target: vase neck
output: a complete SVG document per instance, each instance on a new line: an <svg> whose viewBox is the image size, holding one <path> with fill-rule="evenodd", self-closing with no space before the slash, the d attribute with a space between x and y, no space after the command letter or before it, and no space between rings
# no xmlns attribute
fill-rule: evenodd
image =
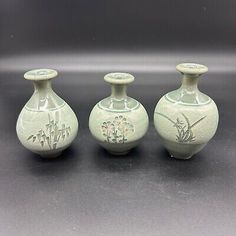
<svg viewBox="0 0 236 236"><path fill-rule="evenodd" d="M199 75L187 75L185 74L182 79L182 82L181 89L184 90L189 93L199 92L198 87Z"/></svg>
<svg viewBox="0 0 236 236"><path fill-rule="evenodd" d="M112 84L111 87L111 97L117 99L122 100L120 99L125 99L127 96L127 92L126 94L127 89L127 85L123 84Z"/></svg>
<svg viewBox="0 0 236 236"><path fill-rule="evenodd" d="M52 109L54 109L63 105L64 101L52 90L51 83L51 79L47 79L49 80L45 80L33 81L34 88L34 92L32 96L29 100L26 105L27 108L31 110L44 111Z"/></svg>
<svg viewBox="0 0 236 236"><path fill-rule="evenodd" d="M48 92L52 91L51 82L51 80L45 80L41 81L34 81L33 83L34 89L34 93L38 93L40 97L43 97L41 98L45 97Z"/></svg>
<svg viewBox="0 0 236 236"><path fill-rule="evenodd" d="M40 104L44 104L48 102L48 98L51 97L53 97L55 93L54 92L52 89L51 84L51 79L47 80L39 81L33 81L34 91L34 96L36 101L36 98L39 103Z"/></svg>
<svg viewBox="0 0 236 236"><path fill-rule="evenodd" d="M169 92L166 96L166 98L170 100L172 102L185 105L204 105L210 102L211 100L208 96L198 90L198 84L199 78L200 76L208 71L207 67L203 65L194 63L182 63L178 65L177 64L176 68L183 76L182 80L182 84L180 88L176 90Z"/></svg>

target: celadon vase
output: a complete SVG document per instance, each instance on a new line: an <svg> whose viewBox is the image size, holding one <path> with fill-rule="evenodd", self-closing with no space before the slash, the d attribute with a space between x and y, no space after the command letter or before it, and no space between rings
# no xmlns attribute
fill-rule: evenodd
<svg viewBox="0 0 236 236"><path fill-rule="evenodd" d="M149 122L148 116L146 111L142 104L136 100L132 98L127 96L126 92L127 88L127 85L134 81L134 77L130 74L126 73L120 73L110 73L104 76L104 80L110 84L111 84L111 95L96 104L91 112L89 119L89 128L93 137L97 140L99 144L112 154L117 155L122 155L126 154L133 148L137 145L144 136L147 131Z"/></svg>
<svg viewBox="0 0 236 236"><path fill-rule="evenodd" d="M214 135L217 129L219 116L217 107L214 101L207 95L199 91L198 86L199 77L203 74L208 71L207 67L203 65L192 63L184 63L177 65L176 69L183 75L181 88L168 93L160 99L156 106L154 114L154 121L155 127L161 138L164 145L172 157L179 159L189 159L203 148Z"/></svg>
<svg viewBox="0 0 236 236"><path fill-rule="evenodd" d="M24 78L33 82L34 88L34 93L23 108L18 118L16 128L17 135L22 145L31 151L40 155L43 157L50 158L56 157L60 155L62 151L68 147L76 137L78 130L78 121L75 114L68 104L53 91L51 87L51 79L57 76L57 71L50 69L37 69L35 70L31 70L24 74Z"/></svg>

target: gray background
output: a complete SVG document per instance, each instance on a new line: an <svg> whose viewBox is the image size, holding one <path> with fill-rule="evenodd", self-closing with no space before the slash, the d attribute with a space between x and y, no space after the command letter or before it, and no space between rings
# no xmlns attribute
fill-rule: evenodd
<svg viewBox="0 0 236 236"><path fill-rule="evenodd" d="M2 0L0 4L0 106L1 110L0 123L0 235L138 235L236 235L236 193L235 126L236 114L235 109L236 43L236 34L235 1L205 0L196 1L184 0L175 1L167 0L125 1L103 0L99 1L79 0L53 0L49 1L15 0ZM202 151L189 161L179 161L169 158L161 143L153 127L153 113L155 105L163 94L180 86L180 76L175 70L175 65L186 61L202 63L209 66L209 71L200 82L200 89L212 97L218 105L220 116L219 128L213 140ZM70 104L78 116L80 123L79 135L72 146L64 152L62 157L53 161L43 160L26 150L19 144L15 132L15 125L18 114L32 93L32 85L23 79L23 73L31 68L48 67L59 70L59 76L53 83L55 91ZM112 157L96 144L89 133L88 126L89 113L95 104L110 93L109 86L102 81L104 74L111 71L125 71L135 74L136 81L128 88L129 95L139 100L147 109L150 119L150 128L142 144L125 157Z"/></svg>

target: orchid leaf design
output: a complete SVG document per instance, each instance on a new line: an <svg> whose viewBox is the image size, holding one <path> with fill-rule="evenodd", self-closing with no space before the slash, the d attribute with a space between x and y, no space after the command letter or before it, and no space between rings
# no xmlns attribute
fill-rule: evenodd
<svg viewBox="0 0 236 236"><path fill-rule="evenodd" d="M194 127L198 124L204 119L207 117L205 116L204 116L196 121L192 124L190 122L189 118L183 113L181 113L181 114L183 118L182 121L180 117L176 118L176 121L173 120L164 114L156 112L156 114L157 114L165 118L171 122L176 129L177 131L176 137L176 141L180 143L189 143L194 142L196 137L195 136L192 129Z"/></svg>

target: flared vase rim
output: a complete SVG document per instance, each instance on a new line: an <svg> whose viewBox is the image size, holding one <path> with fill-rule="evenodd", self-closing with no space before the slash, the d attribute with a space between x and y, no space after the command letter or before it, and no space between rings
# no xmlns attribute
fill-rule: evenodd
<svg viewBox="0 0 236 236"><path fill-rule="evenodd" d="M129 84L133 82L135 78L134 76L128 73L122 72L114 72L107 74L104 76L104 80L109 83L111 84L115 84L122 85Z"/></svg>
<svg viewBox="0 0 236 236"><path fill-rule="evenodd" d="M39 69L35 69L28 71L24 74L24 78L27 80L36 81L48 80L54 78L58 75L58 72L55 70L53 69L41 68Z"/></svg>
<svg viewBox="0 0 236 236"><path fill-rule="evenodd" d="M176 67L177 71L178 71L184 74L195 75L200 75L206 73L208 71L208 67L204 65L196 63L190 62L186 62L188 63L182 63L177 65Z"/></svg>

